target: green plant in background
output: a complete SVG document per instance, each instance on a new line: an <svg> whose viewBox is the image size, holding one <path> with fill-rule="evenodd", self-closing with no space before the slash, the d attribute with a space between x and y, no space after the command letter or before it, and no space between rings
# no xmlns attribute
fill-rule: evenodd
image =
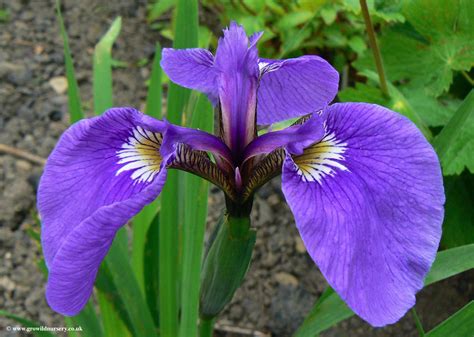
<svg viewBox="0 0 474 337"><path fill-rule="evenodd" d="M338 94L341 101L367 101L383 105L408 117L431 139L443 165L447 199L441 251L425 281L425 287L474 267L474 216L472 212L474 160L474 96L471 70L474 63L474 4L470 1L425 0L368 2L368 9L378 34L380 54L386 73L387 93L381 87L371 50L368 46L366 28L358 1L292 1L282 3L270 0L220 2L207 0L200 4L219 14L224 26L232 19L244 25L248 32L266 31L262 38L264 57L297 56L310 53L321 54L332 60L341 75L343 91ZM98 308L92 299L81 313L73 317L64 317L68 326L82 326L83 333L70 332L69 336L210 336L213 322L204 320L198 333L199 302L208 183L187 173L179 172L168 177L167 188L160 198L134 218L130 252L127 231L121 230L100 270L95 291ZM150 10L150 22L170 10L175 11L173 28L160 24L165 36L173 38L175 48L206 46L210 40L208 28L198 27L198 8L196 0L159 1ZM172 122L212 132L214 119L212 108L203 95L191 94L189 90L170 84L166 116ZM119 17L97 45L94 54L94 111L99 113L112 106L112 46L120 31ZM320 297L297 332L295 337L314 336L354 314L332 289L328 288ZM468 337L474 329L474 306L472 301L427 334L417 320L419 335ZM58 16L63 36L71 122L83 117L67 38L58 5ZM152 68L146 112L157 118L161 117L162 87L160 63L161 47L157 46ZM201 311L212 312L211 317L223 308L211 308L216 300L204 288L201 292ZM0 310L6 316L30 328L38 324ZM216 246L207 260L225 257L227 248ZM52 333L37 330L34 335L50 337ZM210 276L213 266L205 263L202 267ZM233 295L232 290L220 303L225 305ZM32 233L34 239L39 240L38 234ZM204 277L205 284L213 283ZM222 229L217 235L226 235Z"/></svg>

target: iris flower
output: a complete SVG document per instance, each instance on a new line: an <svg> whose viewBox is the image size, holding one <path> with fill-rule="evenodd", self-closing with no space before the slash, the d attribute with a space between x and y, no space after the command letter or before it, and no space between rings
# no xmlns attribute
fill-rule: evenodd
<svg viewBox="0 0 474 337"><path fill-rule="evenodd" d="M439 161L433 149L413 123L406 118L381 106L363 103L331 103L338 91L338 72L322 58L313 55L281 60L259 58L256 46L262 32L248 37L241 26L232 23L219 41L215 56L203 49L163 49L162 67L172 81L184 87L205 93L216 107L219 122L216 135L171 124L164 120L156 120L132 108L112 108L100 116L80 121L66 130L48 159L39 187L38 204L42 222L42 242L49 275L46 292L47 301L54 310L65 315L78 314L90 297L98 270L118 230L161 192L169 169L179 169L201 176L221 188L225 194L228 212L236 216L248 216L256 189L281 173L283 193L295 219L296 225L309 254L330 284L355 313L374 326L382 326L397 321L414 305L416 292L422 288L424 279L435 257L440 238L445 198ZM297 117L297 122L285 129L257 136L257 125L263 126Z"/></svg>

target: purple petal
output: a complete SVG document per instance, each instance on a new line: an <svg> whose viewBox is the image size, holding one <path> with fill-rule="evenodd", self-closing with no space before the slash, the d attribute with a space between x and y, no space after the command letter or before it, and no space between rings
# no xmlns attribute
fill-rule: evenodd
<svg viewBox="0 0 474 337"><path fill-rule="evenodd" d="M166 172L165 165L168 159L161 156L159 152L162 136L144 127L138 126L144 115L134 109L124 108L109 109L103 116L78 122L69 128L63 135L48 159L40 184L38 194L38 206L42 221L42 243L45 259L49 269L49 276L47 290L47 299L53 309L63 314L72 315L78 312L88 300L100 262L107 252L117 230L149 203L157 197L164 183Z"/></svg>
<svg viewBox="0 0 474 337"><path fill-rule="evenodd" d="M141 210L143 206L154 200L163 187L166 177L166 172L164 168L162 173L155 178L154 182L144 189L140 193L129 198L100 208L74 228L67 236L56 254L52 263L49 267L49 274L46 292L46 297L49 304L54 310L64 315L71 316L76 315L85 305L91 295L93 287L100 264L105 257L119 228Z"/></svg>
<svg viewBox="0 0 474 337"><path fill-rule="evenodd" d="M261 32L257 32L249 36L249 47L253 47L256 46L257 43L259 39L260 39L264 32L262 30Z"/></svg>
<svg viewBox="0 0 474 337"><path fill-rule="evenodd" d="M214 155L219 156L230 163L232 160L230 150L218 137L203 131L174 125L166 121L160 121L146 115L144 115L136 124L153 132L163 133L163 141L160 150L162 157L168 157L175 152L177 144L182 143L188 145L192 150L209 151Z"/></svg>
<svg viewBox="0 0 474 337"><path fill-rule="evenodd" d="M215 59L215 66L219 73L219 97L221 106L223 135L225 142L236 156L240 155L240 151L255 137L256 129L255 130L256 93L258 82L259 69L258 68L258 52L256 46L258 35L254 35L250 44L244 28L232 22L229 28L224 30L224 37L219 40L218 46Z"/></svg>
<svg viewBox="0 0 474 337"><path fill-rule="evenodd" d="M185 49L181 50L165 48L162 52L161 66L170 79L181 86L199 91L207 94L210 100L214 105L217 104L217 73L213 67L214 61L213 55L208 51L204 49Z"/></svg>
<svg viewBox="0 0 474 337"><path fill-rule="evenodd" d="M338 88L339 76L336 70L328 63L323 59L317 56L309 55L293 59L281 60L276 60L260 59L259 64L262 74L258 91L258 99L257 122L260 125L269 124L318 111L324 108L333 100L337 93Z"/></svg>
<svg viewBox="0 0 474 337"><path fill-rule="evenodd" d="M423 281L435 257L441 234L441 225L443 218L443 206L445 199L439 162L433 149L420 132L408 119L380 106L362 103L348 103L329 106L327 117L327 134L322 141L306 150L302 156L287 157L284 164L282 182L284 194L294 214L297 226L309 253L331 285L357 314L374 326L381 326L396 322L415 304L415 293L423 287Z"/></svg>
<svg viewBox="0 0 474 337"><path fill-rule="evenodd" d="M304 149L311 145L322 138L324 134L323 122L321 118L318 114L313 114L311 118L303 124L291 126L283 130L270 132L258 137L247 146L244 154L244 158L247 159L260 154L269 153L278 148L284 147L290 154L302 154Z"/></svg>

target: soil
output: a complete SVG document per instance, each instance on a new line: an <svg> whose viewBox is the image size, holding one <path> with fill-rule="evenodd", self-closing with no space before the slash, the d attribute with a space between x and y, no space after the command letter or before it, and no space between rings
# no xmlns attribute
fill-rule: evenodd
<svg viewBox="0 0 474 337"><path fill-rule="evenodd" d="M0 24L0 143L24 150L44 158L48 156L60 135L68 126L67 97L61 84L65 75L62 45L54 10L54 1L0 0L0 9L8 10L9 18ZM280 183L277 178L261 189L257 196L252 216L258 235L252 264L244 282L231 303L219 318L217 336L245 336L225 331L246 328L256 336L289 336L299 326L314 302L326 286L324 279L307 254L295 228L293 218L280 191ZM48 307L44 298L45 280L37 266L40 255L38 246L26 231L35 225L34 216L35 194L42 167L32 162L8 155L0 155L0 291L0 308L48 326L64 326L62 318ZM170 45L146 24L146 0L91 1L64 1L63 12L69 36L82 98L88 115L92 115L91 64L93 47L117 15L123 18L122 32L114 48L114 58L128 63L127 67L114 69L114 104L143 108L146 89L145 83L150 74L150 63L138 66L143 59L152 60L155 42L159 40L165 46ZM474 298L474 272L471 271L431 286L420 292L416 308L426 329L432 328ZM417 336L412 314L408 314L399 323L383 329L373 329L356 316L325 332L320 336ZM222 193L212 189L209 216L210 225L216 220L222 208ZM24 336L18 333L6 332L5 327L18 324L8 319L0 318L0 336ZM203 16L203 23L212 22ZM217 22L213 19L213 31Z"/></svg>

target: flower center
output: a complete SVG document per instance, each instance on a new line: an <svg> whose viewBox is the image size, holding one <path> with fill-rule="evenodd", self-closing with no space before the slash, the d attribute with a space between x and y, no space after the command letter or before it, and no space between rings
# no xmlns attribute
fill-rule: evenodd
<svg viewBox="0 0 474 337"><path fill-rule="evenodd" d="M297 172L306 182L317 182L322 186L322 181L325 176L334 176L337 169L344 171L348 171L348 168L341 163L346 160L343 154L347 151L347 143L338 140L333 132L326 134L322 140L306 149L303 154L295 157L293 159L298 168Z"/></svg>
<svg viewBox="0 0 474 337"><path fill-rule="evenodd" d="M126 141L116 153L119 159L118 164L125 164L117 170L116 175L126 171L132 171L130 176L136 183L147 182L151 182L155 176L159 173L162 160L159 151L162 141L162 136L163 135L146 130L139 126L132 130L132 133Z"/></svg>

